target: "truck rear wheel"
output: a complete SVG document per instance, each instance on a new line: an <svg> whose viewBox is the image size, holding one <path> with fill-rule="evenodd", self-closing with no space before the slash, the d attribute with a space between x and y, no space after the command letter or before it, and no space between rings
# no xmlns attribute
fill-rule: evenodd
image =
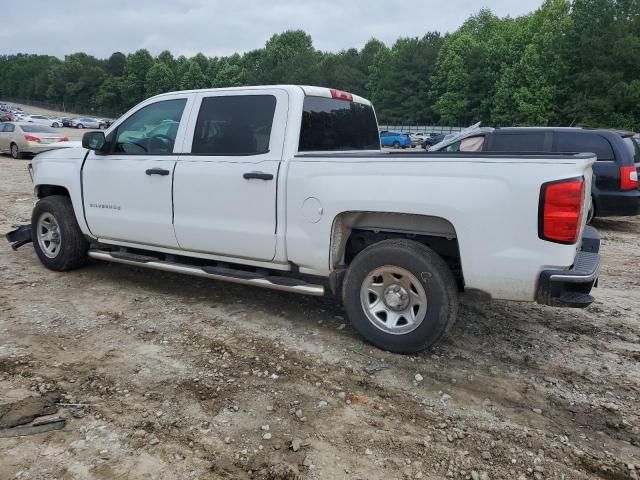
<svg viewBox="0 0 640 480"><path fill-rule="evenodd" d="M431 249L415 241L398 239L379 242L360 252L352 262L345 277L343 287L343 301L348 317L358 332L372 344L385 350L400 353L413 353L433 346L444 337L454 323L457 315L457 286L451 270L441 257Z"/></svg>
<svg viewBox="0 0 640 480"><path fill-rule="evenodd" d="M55 271L65 271L81 267L86 263L89 246L77 223L71 202L67 196L47 196L37 202L33 210L32 217L32 239L36 253L42 263L48 268Z"/></svg>

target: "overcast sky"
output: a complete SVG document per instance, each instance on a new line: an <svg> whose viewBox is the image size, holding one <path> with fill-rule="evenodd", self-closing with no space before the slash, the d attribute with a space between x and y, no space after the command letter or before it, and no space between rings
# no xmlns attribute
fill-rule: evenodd
<svg viewBox="0 0 640 480"><path fill-rule="evenodd" d="M177 55L190 56L200 52L210 56L221 56L262 47L271 35L290 29L303 29L312 36L316 48L327 52L353 47L361 48L369 38L375 37L389 45L402 36L420 36L429 31L453 31L484 5L500 16L516 16L530 12L542 4L542 0L483 0L479 3L462 0L254 0L70 0L58 1L44 0L14 1L3 0L1 10L0 53L40 53L61 57L80 50L104 59L116 50L128 53L144 47L154 54L166 49Z"/></svg>

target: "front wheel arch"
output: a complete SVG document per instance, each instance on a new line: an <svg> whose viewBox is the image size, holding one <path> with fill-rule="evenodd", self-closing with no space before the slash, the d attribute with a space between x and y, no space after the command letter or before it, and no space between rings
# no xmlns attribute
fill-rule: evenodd
<svg viewBox="0 0 640 480"><path fill-rule="evenodd" d="M55 185L51 185L46 184L42 185L37 185L35 188L35 193L37 198L41 199L49 196L56 195L60 196L71 197L70 193L66 187Z"/></svg>

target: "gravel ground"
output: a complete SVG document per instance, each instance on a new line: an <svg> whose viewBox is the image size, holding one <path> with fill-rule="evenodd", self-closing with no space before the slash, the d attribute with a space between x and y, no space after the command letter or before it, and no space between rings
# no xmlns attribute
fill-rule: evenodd
<svg viewBox="0 0 640 480"><path fill-rule="evenodd" d="M596 220L603 238L604 265L594 305L579 311L505 302L477 303L465 300L450 339L435 350L412 356L389 354L365 344L350 327L340 306L327 299L317 299L97 262L77 271L61 274L44 269L29 245L16 252L0 244L0 404L52 391L63 395L67 404L58 413L68 420L63 430L19 438L0 439L0 479L444 479L636 479L640 471L640 218ZM28 220L33 202L26 162L4 158L0 158L0 233Z"/></svg>

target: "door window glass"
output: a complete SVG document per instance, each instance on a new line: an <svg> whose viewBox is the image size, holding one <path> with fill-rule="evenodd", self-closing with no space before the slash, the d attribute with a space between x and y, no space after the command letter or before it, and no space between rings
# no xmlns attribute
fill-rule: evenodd
<svg viewBox="0 0 640 480"><path fill-rule="evenodd" d="M192 146L192 153L203 155L258 155L269 152L269 144L276 105L276 98L272 95L234 95L203 98L196 124Z"/></svg>
<svg viewBox="0 0 640 480"><path fill-rule="evenodd" d="M15 125L11 124L6 124L4 130L4 132L11 133L15 131Z"/></svg>
<svg viewBox="0 0 640 480"><path fill-rule="evenodd" d="M176 99L157 102L146 106L134 113L121 124L115 133L115 141L112 148L113 152L138 155L160 155L173 153L179 123L186 103L186 99Z"/></svg>

